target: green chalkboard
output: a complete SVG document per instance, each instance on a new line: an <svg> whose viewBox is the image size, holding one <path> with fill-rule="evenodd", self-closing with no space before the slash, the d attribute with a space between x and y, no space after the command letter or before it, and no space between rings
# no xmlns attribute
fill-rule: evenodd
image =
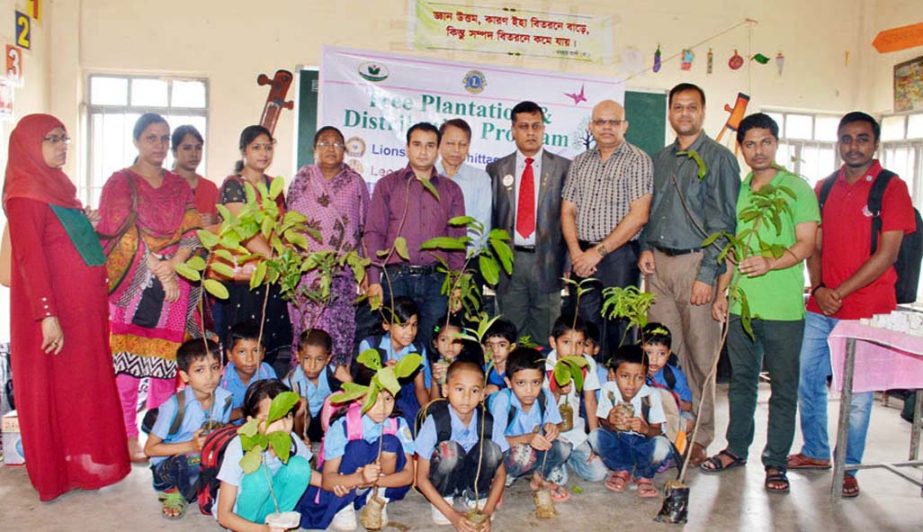
<svg viewBox="0 0 923 532"><path fill-rule="evenodd" d="M299 91L297 105L298 120L297 127L297 168L314 163L313 138L317 128L317 122L319 74L318 70L300 70L299 75Z"/></svg>
<svg viewBox="0 0 923 532"><path fill-rule="evenodd" d="M664 147L666 136L666 94L661 92L645 92L625 91L626 118L629 122L629 128L626 136L627 140L652 156ZM317 129L318 91L318 70L300 70L299 75L299 92L297 106L298 119L297 128L297 159L299 168L314 161L313 144L313 137Z"/></svg>
<svg viewBox="0 0 923 532"><path fill-rule="evenodd" d="M664 147L666 136L666 93L661 93L625 91L625 107L626 117L629 123L626 139L643 150L652 157Z"/></svg>

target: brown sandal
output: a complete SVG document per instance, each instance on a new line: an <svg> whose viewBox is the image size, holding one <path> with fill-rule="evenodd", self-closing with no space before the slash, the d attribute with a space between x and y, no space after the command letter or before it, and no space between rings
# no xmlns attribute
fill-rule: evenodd
<svg viewBox="0 0 923 532"><path fill-rule="evenodd" d="M859 496L860 491L857 479L851 475L845 475L843 480L842 495L845 498L854 498Z"/></svg>
<svg viewBox="0 0 923 532"><path fill-rule="evenodd" d="M823 470L832 468L830 460L818 460L807 456L801 453L789 455L787 462L787 469L816 470Z"/></svg>

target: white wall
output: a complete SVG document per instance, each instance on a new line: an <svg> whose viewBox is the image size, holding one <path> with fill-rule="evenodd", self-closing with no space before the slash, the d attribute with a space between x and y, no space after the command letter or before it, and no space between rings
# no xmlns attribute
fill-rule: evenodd
<svg viewBox="0 0 923 532"><path fill-rule="evenodd" d="M32 49L23 51L23 62L24 82L22 87L15 89L14 100L14 116L12 121L0 123L0 166L5 173L9 135L19 118L31 113L48 112L51 89L49 66L51 54L50 29L53 25L53 9L48 6L41 22L32 24ZM25 12L24 3L12 0L0 0L0 53L5 53L5 43L15 43L15 9ZM10 336L8 314L10 310L8 289L0 286L0 343L8 341ZM0 209L0 229L6 224L5 214ZM4 58L0 63L4 72L6 63Z"/></svg>
<svg viewBox="0 0 923 532"><path fill-rule="evenodd" d="M875 0L873 9L868 10L868 23L862 34L862 42L868 44L866 51L867 55L862 86L863 90L863 101L867 109L877 113L893 112L893 66L908 60L923 56L923 47L882 54L878 53L871 45L876 35L883 30L923 22L923 2L916 0Z"/></svg>

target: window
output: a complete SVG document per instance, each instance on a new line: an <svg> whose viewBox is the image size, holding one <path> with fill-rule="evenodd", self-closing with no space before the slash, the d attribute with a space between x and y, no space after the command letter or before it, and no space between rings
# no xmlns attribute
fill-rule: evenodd
<svg viewBox="0 0 923 532"><path fill-rule="evenodd" d="M764 112L773 118L780 125L780 143L775 162L806 178L812 187L821 179L831 174L838 167L838 158L836 150L837 128L840 117L833 115L790 112L765 110Z"/></svg>
<svg viewBox="0 0 923 532"><path fill-rule="evenodd" d="M103 186L112 173L131 164L136 154L132 134L135 121L142 113L153 112L163 115L169 123L172 129L185 124L194 125L207 140L207 84L206 80L150 77L99 75L91 75L89 81L87 178L79 188L79 196L89 205L98 206L99 197ZM172 152L169 152L164 167L171 168L173 163ZM206 175L205 158L198 170L201 175Z"/></svg>
<svg viewBox="0 0 923 532"><path fill-rule="evenodd" d="M881 120L882 129L879 153L883 166L896 173L906 182L914 204L919 206L923 200L923 112L911 114L883 116Z"/></svg>

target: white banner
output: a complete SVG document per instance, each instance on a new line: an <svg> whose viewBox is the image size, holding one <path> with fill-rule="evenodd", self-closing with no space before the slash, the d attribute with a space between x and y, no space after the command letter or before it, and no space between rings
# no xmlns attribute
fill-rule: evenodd
<svg viewBox="0 0 923 532"><path fill-rule="evenodd" d="M449 119L463 117L473 129L468 163L480 167L515 150L511 132L511 110L519 101L532 100L543 108L545 116L545 149L572 159L593 143L587 128L593 104L605 99L624 102L624 85L616 80L572 74L453 62L375 52L325 47L321 65L318 113L318 128L329 125L339 128L347 139L346 161L371 184L391 172L406 166L406 130L416 122L427 121L437 126Z"/></svg>

